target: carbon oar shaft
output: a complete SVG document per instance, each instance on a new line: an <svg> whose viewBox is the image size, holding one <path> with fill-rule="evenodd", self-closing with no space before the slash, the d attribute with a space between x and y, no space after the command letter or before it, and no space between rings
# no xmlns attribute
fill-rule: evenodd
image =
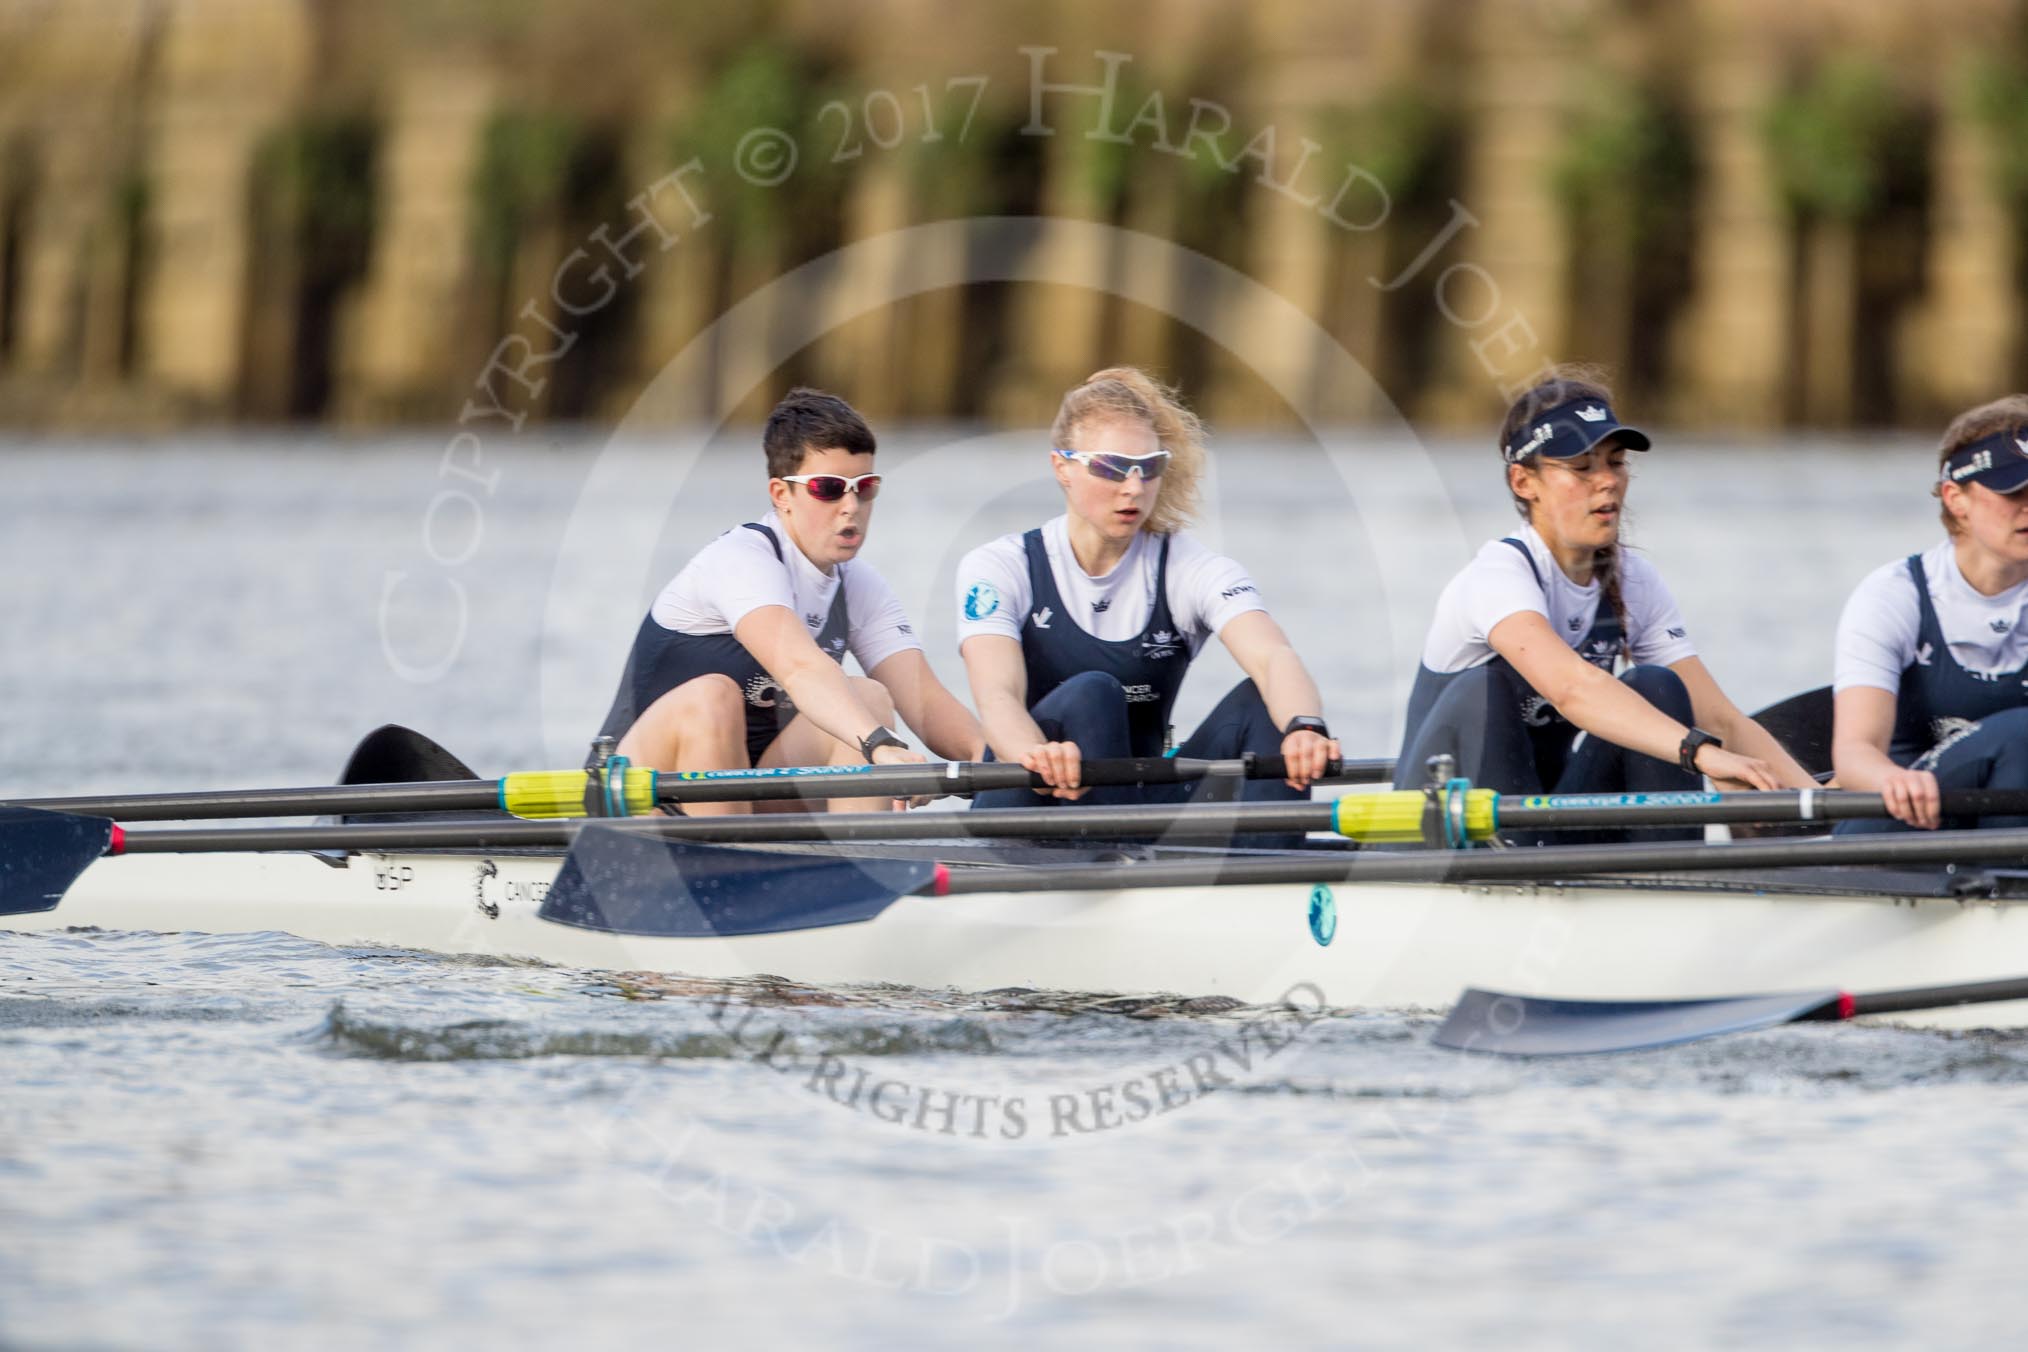
<svg viewBox="0 0 2028 1352"><path fill-rule="evenodd" d="M1812 1020L1834 1020L1864 1015L1939 1008L1963 1004L1990 1003L2028 998L2028 978L2016 977L2004 979L1865 993L1847 996L1838 1004L1803 1017Z"/></svg>
<svg viewBox="0 0 2028 1352"><path fill-rule="evenodd" d="M1044 807L949 813L787 813L689 818L576 819L553 821L404 822L266 827L177 828L125 832L119 853L333 850L369 852L409 849L474 848L535 848L568 845L587 827L670 840L727 844L1008 838L1089 839L1148 837L1170 842L1226 842L1245 832L1292 833L1328 829L1332 804L1293 802L1067 809Z"/></svg>
<svg viewBox="0 0 2028 1352"><path fill-rule="evenodd" d="M992 762L952 762L919 766L910 765L705 772L689 778L664 773L658 782L657 799L669 803L937 795L969 796L993 790L1046 787L1041 777L1016 764ZM1287 774L1282 756L1259 756L1220 760L1161 757L1093 760L1081 766L1081 783L1090 786L1155 786L1194 783L1209 779L1280 780ZM1392 776L1392 759L1342 761L1322 785L1382 782Z"/></svg>
<svg viewBox="0 0 2028 1352"><path fill-rule="evenodd" d="M1502 850L1362 851L1356 854L1321 854L1311 860L1290 855L1230 857L1204 861L1161 861L1123 866L993 870L950 875L947 893L1075 890L1255 883L1565 881L1605 875L1682 871L1743 870L1812 866L1984 862L2028 863L2028 829L1871 835L1802 842L1777 840L1716 844L1591 845Z"/></svg>
<svg viewBox="0 0 2028 1352"><path fill-rule="evenodd" d="M1047 806L949 814L787 813L686 818L436 821L146 832L128 835L128 852L176 849L355 849L539 847L567 843L585 821L602 821L670 839L726 842L923 839L940 837L1094 839L1150 836L1181 843L1222 841L1249 833L1297 834L1338 830L1359 839L1363 828L1341 817L1337 802L1292 801L1088 807ZM1879 795L1819 792L1813 795L1790 793L1602 795L1560 799L1501 798L1498 811L1502 829L1631 829L1725 822L1769 822L1879 818L1887 815ZM446 812L478 805L470 786L447 784L418 786L360 786L351 793L368 794L377 788L424 790L416 795L361 796L339 811L416 811L391 804L429 803ZM2028 815L2028 792L1966 791L1944 794L1945 815ZM1484 850L1457 851L1456 867L1479 877L1518 866ZM1821 861L1825 850L1857 849L1860 837L1830 842L1757 842L1755 848L1807 849L1795 862ZM313 794L316 790L247 791L234 799L247 815L285 815L263 794ZM186 795L163 795L159 812L143 811L129 820L180 820L192 814ZM1881 838L1891 859L1911 859L1923 835L1895 833ZM115 800L44 800L23 807L82 801L90 810L61 809L79 816L107 815ZM1624 851L1702 849L1698 844L1600 847ZM1028 774L1017 766L981 765L974 769ZM1350 804L1378 803L1383 795L1357 795ZM1635 865L1629 867L1704 867L1696 864ZM1987 842L2005 834L1987 831L1975 837Z"/></svg>
<svg viewBox="0 0 2028 1352"><path fill-rule="evenodd" d="M1610 874L1878 864L2028 863L2028 829L1868 835L1813 841L1771 840L1724 844L1682 843L1563 846L1522 849L1364 851L1163 861L1118 866L1028 869L1001 868L952 876L951 892L1113 889L1226 883L1559 881ZM176 829L125 833L122 853L330 850L377 852L402 849L543 847L569 844L585 828L656 838L734 844L773 841L852 841L1143 835L1174 841L1226 839L1232 831L1296 829L1330 804L1233 804L1209 809L1092 808L1079 812L1042 808L925 816L905 814L786 814L738 819L635 819L594 822L403 823L297 827ZM1067 818L1097 818L1087 832L1075 832Z"/></svg>
<svg viewBox="0 0 2028 1352"><path fill-rule="evenodd" d="M443 781L27 799L1 804L134 822L246 817L496 811L502 806L502 780ZM657 776L655 794L660 803L771 801L775 800L968 795L993 789L1042 787L1040 777L1015 764L955 763L707 772L689 778L667 773ZM1083 768L1084 783L1097 786L1166 785L1221 778L1278 780L1286 774L1280 756L1224 760L1157 758L1090 761ZM1337 775L1319 784L1372 783L1392 774L1392 760L1343 761Z"/></svg>
<svg viewBox="0 0 2028 1352"><path fill-rule="evenodd" d="M498 781L475 780L390 784L202 791L16 800L2 805L132 821L154 821L220 818L498 810L499 801Z"/></svg>
<svg viewBox="0 0 2028 1352"><path fill-rule="evenodd" d="M1694 826L1698 825L1879 820L1890 815L1880 794L1821 789L1724 793L1706 792L1502 796L1498 801L1498 822L1502 829L1537 829ZM1943 817L2028 816L2028 790L1948 790L1939 795Z"/></svg>

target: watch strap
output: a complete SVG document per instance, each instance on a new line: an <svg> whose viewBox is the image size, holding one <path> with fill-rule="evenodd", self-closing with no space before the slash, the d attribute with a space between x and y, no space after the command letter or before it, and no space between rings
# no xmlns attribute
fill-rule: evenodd
<svg viewBox="0 0 2028 1352"><path fill-rule="evenodd" d="M1701 773L1696 767L1696 756L1700 746L1711 745L1722 749L1723 744L1720 739L1696 727L1692 726L1679 747L1679 766L1685 773L1696 775Z"/></svg>
<svg viewBox="0 0 2028 1352"><path fill-rule="evenodd" d="M873 760L873 754L880 746L891 745L905 750L909 749L909 744L885 726L879 726L860 740L859 747L863 759L870 764Z"/></svg>

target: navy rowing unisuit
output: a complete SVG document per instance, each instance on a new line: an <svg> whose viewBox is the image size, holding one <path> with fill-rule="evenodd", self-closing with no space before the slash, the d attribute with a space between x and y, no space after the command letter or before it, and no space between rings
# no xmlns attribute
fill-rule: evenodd
<svg viewBox="0 0 2028 1352"><path fill-rule="evenodd" d="M1102 672L1117 682L1125 696L1129 755L1158 756L1164 752L1172 709L1191 658L1172 617L1167 592L1169 537L1160 536L1151 612L1139 634L1123 640L1104 640L1084 629L1060 594L1045 550L1040 527L1022 536L1034 606L1021 624L1020 637L1031 709L1073 676L1087 672Z"/></svg>
<svg viewBox="0 0 2028 1352"><path fill-rule="evenodd" d="M1959 662L1935 604L1923 554L1914 554L1904 561L1918 610L1915 640L1907 665L1899 674L1890 756L1897 764L1934 772L1940 789L2028 789L2028 663L2010 670L1974 671ZM1841 822L1839 834L1857 834L1911 829L1896 820ZM1946 819L1946 827L2028 827L2028 818Z"/></svg>
<svg viewBox="0 0 2028 1352"><path fill-rule="evenodd" d="M732 633L692 634L663 626L652 611L641 621L612 705L601 727L601 735L619 738L656 699L688 681L710 674L726 675L739 686L745 702L747 753L754 764L797 712L787 693ZM838 580L823 624L814 637L819 649L842 664L850 631L844 576L848 565L837 564ZM788 565L780 539L767 524L745 522L743 528L764 535L781 564Z"/></svg>
<svg viewBox="0 0 2028 1352"><path fill-rule="evenodd" d="M1459 776L1504 793L1659 792L1694 789L1700 780L1677 766L1580 733L1486 642L1486 633L1508 615L1528 608L1544 615L1579 656L1608 673L1629 650L1636 659L1619 677L1653 706L1688 725L1694 721L1688 690L1666 663L1692 652L1673 601L1645 561L1622 554L1628 607L1636 632L1630 636L1619 615L1600 603L1597 584L1581 589L1557 573L1549 579L1531 547L1540 539L1525 529L1522 538L1508 537L1488 546L1447 588L1412 688L1404 742L1396 770L1397 788L1421 787L1430 757L1449 754ZM1474 585L1496 573L1507 574L1516 555L1528 569L1518 591L1505 578L1492 585ZM1464 598L1486 599L1512 593L1475 618L1461 613ZM1430 665L1454 654L1472 664L1441 671Z"/></svg>

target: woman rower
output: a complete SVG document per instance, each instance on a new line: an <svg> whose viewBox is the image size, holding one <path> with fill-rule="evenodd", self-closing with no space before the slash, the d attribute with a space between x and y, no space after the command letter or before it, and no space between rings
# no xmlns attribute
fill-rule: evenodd
<svg viewBox="0 0 2028 1352"><path fill-rule="evenodd" d="M1102 369L1064 397L1051 430L1051 463L1067 512L1035 529L1002 537L967 554L957 575L960 647L991 753L1042 775L1048 797L1096 802L1175 801L1186 791L1086 787L1080 773L1084 759L1163 756L1170 738L1170 716L1187 667L1207 638L1216 633L1247 676L1176 750L1185 757L1228 758L1250 753L1284 756L1287 781L1248 781L1240 791L1246 799L1301 799L1340 751L1325 725L1317 688L1241 565L1212 551L1183 529L1196 511L1205 455L1201 423L1173 394L1139 369ZM1030 790L979 794L977 806L1036 805Z"/></svg>
<svg viewBox="0 0 2028 1352"><path fill-rule="evenodd" d="M1808 787L1814 782L1777 741L1727 699L1695 651L1675 602L1652 564L1624 548L1620 529L1629 482L1628 453L1649 449L1649 437L1613 416L1610 392L1589 368L1559 368L1511 405L1499 434L1508 488L1524 524L1516 533L1487 543L1441 594L1412 691L1397 787L1421 787L1429 758L1446 753L1473 784L1512 793L1694 790L1703 774L1725 789Z"/></svg>
<svg viewBox="0 0 2028 1352"><path fill-rule="evenodd" d="M1943 433L1933 494L1940 499L1945 538L1924 552L1881 566L1858 585L1842 613L1836 639L1833 758L1840 787L1882 794L1893 821L1845 823L1840 831L1985 826L2028 826L2028 817L1945 818L1939 796L1944 789L2028 789L2028 395L2015 394L1960 414Z"/></svg>

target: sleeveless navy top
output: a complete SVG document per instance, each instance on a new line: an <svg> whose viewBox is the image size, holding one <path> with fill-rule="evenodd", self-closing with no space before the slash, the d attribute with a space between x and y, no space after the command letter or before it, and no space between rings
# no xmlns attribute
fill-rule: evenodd
<svg viewBox="0 0 2028 1352"><path fill-rule="evenodd" d="M1173 706L1191 659L1187 644L1172 618L1166 592L1166 569L1170 542L1167 534L1160 537L1153 607L1147 624L1138 636L1124 640L1102 640L1083 628L1062 602L1038 527L1023 534L1033 606L1020 631L1030 710L1067 678L1089 671L1103 671L1115 677L1126 691L1131 756L1152 757L1163 755Z"/></svg>
<svg viewBox="0 0 2028 1352"><path fill-rule="evenodd" d="M1894 728L1888 754L1904 767L1945 748L1990 716L2028 704L2028 667L1988 676L1968 670L1956 661L1946 640L1929 591L1920 553L1906 559L1919 601L1919 628L1915 661L1901 673Z"/></svg>
<svg viewBox="0 0 2028 1352"><path fill-rule="evenodd" d="M750 758L756 760L797 712L786 692L733 634L693 635L673 631L656 622L651 611L639 627L614 700L599 735L620 738L642 712L668 691L705 674L723 674L739 685L745 701L746 737ZM843 563L839 563L839 581L826 622L815 637L819 648L842 665L849 631ZM787 563L783 548L773 529L755 522L742 526L766 536L778 560Z"/></svg>
<svg viewBox="0 0 2028 1352"><path fill-rule="evenodd" d="M1625 628L1617 613L1609 613L1602 600L1592 624L1575 648L1579 656L1610 674L1624 646ZM1438 673L1421 664L1411 690L1403 752L1414 743L1419 729L1447 687L1457 678L1477 668L1466 668L1458 672ZM1515 711L1518 718L1533 731L1553 731L1574 736L1574 727L1544 698L1533 691L1504 657L1495 654L1490 663L1514 675L1514 685L1525 693ZM1509 536L1502 541L1520 553L1546 597L1548 589L1541 572L1524 542Z"/></svg>

